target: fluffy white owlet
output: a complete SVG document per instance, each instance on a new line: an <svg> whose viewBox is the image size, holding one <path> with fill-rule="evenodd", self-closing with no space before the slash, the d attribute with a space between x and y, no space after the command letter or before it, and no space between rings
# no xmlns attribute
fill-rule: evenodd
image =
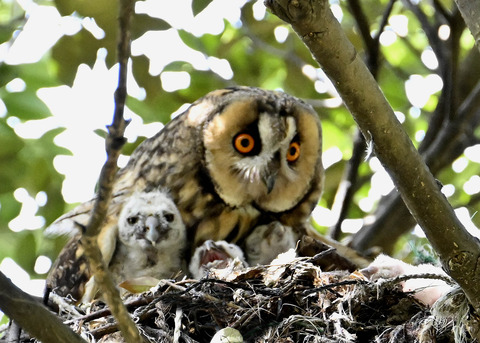
<svg viewBox="0 0 480 343"><path fill-rule="evenodd" d="M276 221L266 225L257 226L247 238L245 244L245 253L247 256L248 265L252 266L269 264L273 260L281 253L283 253L291 249L295 249L298 237L289 226L284 226Z"/></svg>
<svg viewBox="0 0 480 343"><path fill-rule="evenodd" d="M116 225L122 208L129 197L136 192L147 192L154 189L166 189L179 210L187 231L187 259L194 249L208 239L241 244L254 227L277 221L296 230L302 231L321 194L324 173L321 160L322 144L321 127L317 113L307 103L281 92L267 91L256 88L235 87L211 92L191 105L187 110L170 121L158 134L146 140L133 152L127 165L118 172L113 191L113 198L102 232L107 232ZM47 231L52 232L69 231L76 222L86 224L94 202L90 201L59 218ZM75 247L70 246L65 248L70 250Z"/></svg>
<svg viewBox="0 0 480 343"><path fill-rule="evenodd" d="M190 262L189 267L190 274L196 279L201 279L202 277L207 275L210 269L222 269L227 268L231 265L236 263L241 267L246 267L243 251L237 245L223 241L217 241L207 240L200 246L196 248Z"/></svg>
<svg viewBox="0 0 480 343"><path fill-rule="evenodd" d="M171 277L181 270L182 256L186 241L186 231L179 212L175 205L165 192L157 191L134 193L126 202L120 214L117 227L102 237L102 254L116 284L143 276L151 276L159 279ZM77 270L83 273L82 279L88 281L84 286L79 284L78 286L83 288L73 295L69 290L57 289L56 292L62 295L70 294L77 299L82 298L82 302L87 302L93 299L97 290L94 278L86 265L82 266L75 266L71 269L67 268L55 269L59 272L68 273ZM57 277L68 278L69 275L64 274ZM70 275L70 279L75 278L79 275ZM64 266L68 266L69 261L64 261ZM78 240L80 236L72 238ZM61 254L59 260L63 259Z"/></svg>

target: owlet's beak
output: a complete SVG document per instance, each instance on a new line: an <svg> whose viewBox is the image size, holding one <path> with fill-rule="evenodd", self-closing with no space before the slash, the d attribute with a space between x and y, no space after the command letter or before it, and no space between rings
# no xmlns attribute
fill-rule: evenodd
<svg viewBox="0 0 480 343"><path fill-rule="evenodd" d="M149 241L155 246L160 237L159 230L160 222L158 218L154 216L148 216L146 219L145 224L147 231L145 235L145 238Z"/></svg>

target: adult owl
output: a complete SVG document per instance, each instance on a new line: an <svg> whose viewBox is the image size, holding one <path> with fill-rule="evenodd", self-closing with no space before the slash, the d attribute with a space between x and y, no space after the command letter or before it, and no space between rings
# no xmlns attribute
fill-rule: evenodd
<svg viewBox="0 0 480 343"><path fill-rule="evenodd" d="M107 232L117 225L119 214L126 201L134 192L146 192L160 188L167 190L179 210L187 231L187 240L190 252L209 238L214 241L223 240L240 244L254 227L276 221L295 230L302 230L322 191L323 169L321 160L322 144L321 128L317 113L306 103L285 93L246 87L234 87L211 92L195 102L184 112L172 120L156 135L146 140L133 152L127 165L118 172L108 215L102 230ZM91 200L61 217L49 227L48 232L62 232L74 226L74 222L86 223L93 204Z"/></svg>
<svg viewBox="0 0 480 343"><path fill-rule="evenodd" d="M150 276L160 279L172 277L179 273L182 268L183 251L186 244L186 230L177 207L164 191L153 191L148 193L142 192L135 193L127 200L120 213L117 226L113 227L107 232L103 232L101 244L103 257L115 284L145 276ZM47 286L58 294L64 296L69 295L83 302L89 302L94 298L98 289L94 277L90 271L83 256L83 250L79 244L80 234L76 234L70 241L57 260L58 265L52 271L47 280ZM81 258L72 258L73 253Z"/></svg>

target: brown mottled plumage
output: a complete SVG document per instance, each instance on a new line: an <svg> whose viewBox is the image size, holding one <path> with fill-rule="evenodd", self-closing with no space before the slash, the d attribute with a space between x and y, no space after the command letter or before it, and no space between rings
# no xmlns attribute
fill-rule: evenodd
<svg viewBox="0 0 480 343"><path fill-rule="evenodd" d="M133 153L126 167L119 171L114 187L114 196L102 231L107 233L100 239L100 246L111 242L117 219L124 203L135 192L147 192L157 189L166 189L181 213L187 232L187 240L191 250L208 239L241 243L254 227L275 221L301 231L322 192L323 170L321 159L321 129L318 117L312 108L300 100L281 92L267 91L256 88L237 87L214 91L193 103L188 109L170 122L155 136L144 141ZM73 221L85 223L92 206L90 201L58 219L48 230L53 233L73 227ZM74 268L67 267L68 272L52 281L52 285L58 285Z"/></svg>

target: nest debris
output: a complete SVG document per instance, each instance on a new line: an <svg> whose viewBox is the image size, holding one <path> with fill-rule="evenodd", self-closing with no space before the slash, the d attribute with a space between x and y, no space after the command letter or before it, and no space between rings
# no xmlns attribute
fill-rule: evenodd
<svg viewBox="0 0 480 343"><path fill-rule="evenodd" d="M380 343L456 343L477 342L480 330L478 320L460 288L455 287L429 308L415 298L412 293L403 293L401 283L409 278L431 278L442 279L442 276L430 274L408 275L387 279L369 280L360 272L356 270L356 265L333 249L315 242L299 247L300 255L309 257L297 257L293 250L281 255L268 266L245 267L235 259L223 269L211 269L208 275L200 280L161 280L156 286L145 292L136 294L128 293L124 297L124 301L139 330L148 342L189 343L257 342L262 343L329 343L371 342ZM51 294L49 304L63 321L89 342L101 343L124 342L115 320L102 300L76 307L70 299ZM35 342L25 331L20 336L15 333L20 329L12 324L7 330L0 330L0 342L13 342L8 337L15 337L15 342ZM217 334L229 331L235 334L228 339L219 339Z"/></svg>
<svg viewBox="0 0 480 343"><path fill-rule="evenodd" d="M232 328L241 333L244 342L277 342L281 343L300 342L422 342L473 342L468 329L469 308L463 293L449 294L444 301L438 301L431 310L409 294L402 292L399 281L394 279L370 282L360 272L336 271L322 271L315 258L297 257L283 263L239 269L233 264L226 269L212 270L208 277L198 280L163 280L148 292L127 295L125 302L146 341L175 343L180 342L210 342L217 331L223 328ZM77 332L90 342L123 342L114 320L109 311L102 302L97 301L85 309L75 308L71 305L60 306L59 316Z"/></svg>

